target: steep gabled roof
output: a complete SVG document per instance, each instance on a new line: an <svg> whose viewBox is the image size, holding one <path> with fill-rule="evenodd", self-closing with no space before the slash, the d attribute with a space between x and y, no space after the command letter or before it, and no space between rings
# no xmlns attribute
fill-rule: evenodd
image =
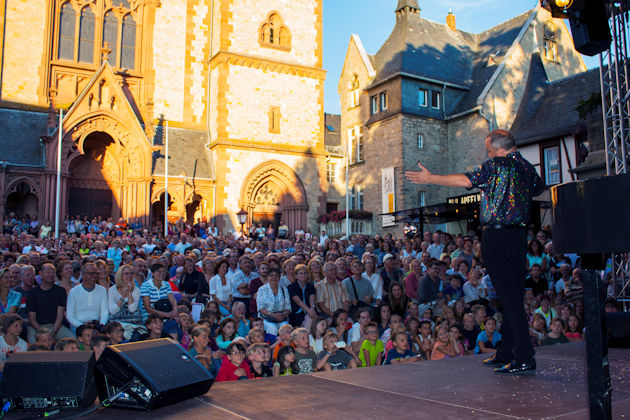
<svg viewBox="0 0 630 420"><path fill-rule="evenodd" d="M47 126L48 114L43 112L36 112L14 109L0 108L0 160L15 165L35 167L41 167L45 166L44 157L44 147L40 141L40 137L47 134Z"/></svg>
<svg viewBox="0 0 630 420"><path fill-rule="evenodd" d="M453 31L447 25L422 18L418 13L397 12L396 24L389 37L376 54L370 57L374 64L376 74L370 85L373 86L395 75L407 74L435 81L461 87L466 93L457 105L451 108L453 114L468 110L477 105L477 99L482 94L517 39L539 8L536 8L513 18L479 34L473 34L458 30Z"/></svg>
<svg viewBox="0 0 630 420"><path fill-rule="evenodd" d="M599 74L599 69L594 69L551 82L547 82L539 55L533 55L525 92L517 116L510 130L514 136L518 146L522 146L544 140L572 134L580 122L579 115L577 109L581 101L587 100L594 94L599 94L601 90Z"/></svg>
<svg viewBox="0 0 630 420"><path fill-rule="evenodd" d="M325 146L341 146L341 138L340 134L341 126L341 117L339 114L335 114L325 113Z"/></svg>
<svg viewBox="0 0 630 420"><path fill-rule="evenodd" d="M214 179L210 164L206 146L207 140L207 135L205 131L199 131L195 130L169 127L168 131L169 137L169 177L175 177L184 173L191 178ZM153 165L152 174L156 176L164 176L165 172L164 162L165 164L165 134L161 135L162 129L160 129L155 142L155 146L159 146L160 150L153 152Z"/></svg>

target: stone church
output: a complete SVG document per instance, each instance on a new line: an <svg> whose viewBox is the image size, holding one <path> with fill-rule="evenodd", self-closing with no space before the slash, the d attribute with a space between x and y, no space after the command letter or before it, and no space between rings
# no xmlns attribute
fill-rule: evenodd
<svg viewBox="0 0 630 420"><path fill-rule="evenodd" d="M586 68L580 56L574 49L570 33L563 20L551 18L551 14L539 6L479 34L468 33L457 28L455 13L448 13L443 24L422 17L418 0L399 0L395 10L396 22L389 37L375 54L367 54L358 35L351 36L338 88L341 105L341 142L349 151L349 177L350 205L355 208L367 210L376 215L446 203L447 198L468 193L464 190L412 184L404 178L404 170L417 170L418 160L435 173L459 173L471 170L487 158L483 141L488 132L496 128L509 129L516 118L527 82L533 56L539 56L545 73L545 84L583 72ZM374 217L372 232L402 232L402 224L396 224L391 216ZM456 226L445 226L449 231L457 233Z"/></svg>
<svg viewBox="0 0 630 420"><path fill-rule="evenodd" d="M282 219L292 229L315 227L318 214L325 212L327 187L323 100L325 72L322 67L322 0L8 0L0 2L1 30L0 72L0 215L27 215L54 222L58 161L58 138L61 133L61 214L123 218L148 224L160 222L164 218L166 166L168 161L168 215L170 219L209 220L225 231L237 228L236 212L246 209L249 223L277 223ZM59 127L59 111L64 117Z"/></svg>

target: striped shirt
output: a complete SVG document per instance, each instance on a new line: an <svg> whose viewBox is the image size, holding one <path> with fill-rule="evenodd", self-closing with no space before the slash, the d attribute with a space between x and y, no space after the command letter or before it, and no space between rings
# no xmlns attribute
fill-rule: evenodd
<svg viewBox="0 0 630 420"><path fill-rule="evenodd" d="M343 302L349 301L346 291L341 282L336 281L332 285L325 279L324 279L315 284L316 292L316 303L322 303L326 305L331 312L335 312L338 308L343 308Z"/></svg>
<svg viewBox="0 0 630 420"><path fill-rule="evenodd" d="M140 293L141 299L146 296L149 298L152 308L154 303L161 299L167 299L169 294L172 294L172 290L169 282L165 281L161 281L161 285L158 289L152 280L147 280L141 285L140 289L141 295ZM143 304L141 306L142 318L143 323L149 315L145 308Z"/></svg>

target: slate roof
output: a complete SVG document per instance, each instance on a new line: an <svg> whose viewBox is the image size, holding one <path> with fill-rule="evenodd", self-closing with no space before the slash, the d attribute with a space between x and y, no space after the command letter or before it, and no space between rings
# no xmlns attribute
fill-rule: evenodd
<svg viewBox="0 0 630 420"><path fill-rule="evenodd" d="M476 100L481 93L533 11L528 11L479 34L473 34L458 30L453 31L445 24L434 22L423 18L418 14L398 13L396 24L389 37L377 53L370 57L374 64L376 75L372 82L372 86L390 77L400 73L407 73L461 86L468 90L461 101L451 110L452 114L467 110L476 106ZM488 65L490 55L493 55L493 63ZM409 3L409 1L400 0L398 11L401 3Z"/></svg>
<svg viewBox="0 0 630 420"><path fill-rule="evenodd" d="M523 98L516 117L510 130L515 137L518 146L522 146L546 139L572 134L581 122L576 109L581 101L587 100L594 94L599 94L601 90L600 82L599 69L594 69L551 82L547 81L545 72L539 54L533 56Z"/></svg>
<svg viewBox="0 0 630 420"><path fill-rule="evenodd" d="M6 161L10 164L14 164L33 167L44 167L44 162L45 154L43 145L40 141L40 137L47 134L47 127L48 113L12 109L0 108L0 160Z"/></svg>
<svg viewBox="0 0 630 420"><path fill-rule="evenodd" d="M341 116L337 114L333 114L325 113L325 146L341 146L340 128L341 130Z"/></svg>
<svg viewBox="0 0 630 420"><path fill-rule="evenodd" d="M169 135L169 176L180 176L184 171L188 177L210 179L214 179L214 174L206 150L206 145L208 141L207 132L201 131L169 127L168 131ZM158 129L155 142L155 146L160 146L160 150L153 153L153 175L164 176L165 172L164 168L165 138L165 134L162 129Z"/></svg>

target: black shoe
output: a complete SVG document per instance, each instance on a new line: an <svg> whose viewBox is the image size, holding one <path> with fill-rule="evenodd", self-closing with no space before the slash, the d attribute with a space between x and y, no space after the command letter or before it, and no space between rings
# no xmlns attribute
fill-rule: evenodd
<svg viewBox="0 0 630 420"><path fill-rule="evenodd" d="M508 361L510 360L505 360L498 358L496 354L493 354L492 356L484 360L483 361L482 363L486 365L504 365L510 362Z"/></svg>
<svg viewBox="0 0 630 420"><path fill-rule="evenodd" d="M536 365L535 361L531 362L519 362L513 361L500 368L494 368L495 373L502 374L510 374L517 375L530 374L534 374L536 370Z"/></svg>

